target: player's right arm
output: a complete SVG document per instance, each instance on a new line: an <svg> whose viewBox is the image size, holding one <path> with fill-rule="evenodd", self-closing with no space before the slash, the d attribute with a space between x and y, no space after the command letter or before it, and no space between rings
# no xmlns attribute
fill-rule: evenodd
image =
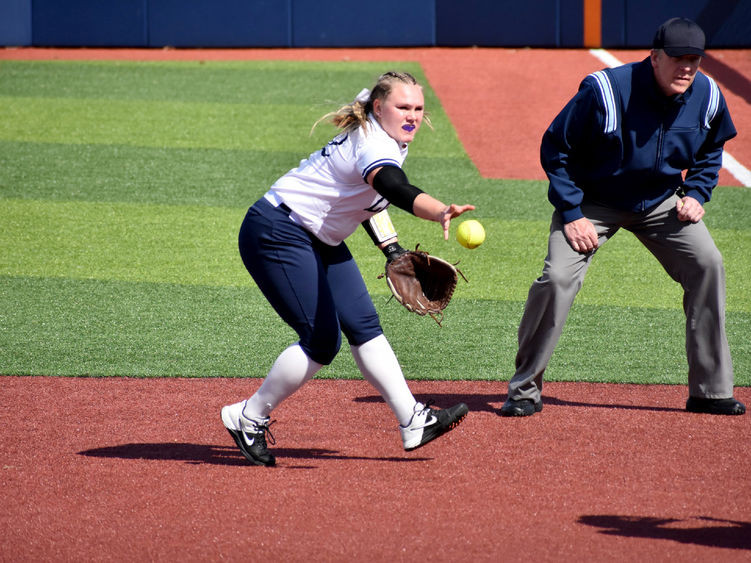
<svg viewBox="0 0 751 563"><path fill-rule="evenodd" d="M366 179L376 191L390 202L420 218L440 223L444 232L444 239L448 241L450 220L467 211L475 209L474 205L460 205L452 204L448 205L431 196L419 188L410 184L406 175L400 167L388 165L373 170Z"/></svg>

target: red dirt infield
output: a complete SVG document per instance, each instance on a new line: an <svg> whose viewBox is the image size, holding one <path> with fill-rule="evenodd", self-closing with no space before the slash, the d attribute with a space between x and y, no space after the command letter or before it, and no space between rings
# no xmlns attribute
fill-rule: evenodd
<svg viewBox="0 0 751 563"><path fill-rule="evenodd" d="M313 380L274 411L277 468L249 467L220 422L220 406L247 397L261 384L257 379L160 379L0 377L2 441L0 561L215 561L238 558L275 561L411 561L573 561L751 561L751 482L747 461L751 447L751 416L717 417L685 413L686 386L655 386L546 383L543 412L526 420L498 417L507 382L409 382L418 400L434 399L439 408L464 400L472 412L457 429L419 451L403 452L393 416L375 391L363 381ZM0 59L239 59L418 60L444 105L470 157L487 177L543 179L537 158L540 134L586 74L604 66L584 50L438 49L172 51L168 50L4 49ZM727 148L747 168L751 162L751 143L746 141L751 123L751 59L748 51L721 51L705 65L721 84L740 134ZM751 388L738 388L735 396L751 407ZM647 56L641 52L614 52L623 62ZM739 185L723 170L720 184Z"/></svg>
<svg viewBox="0 0 751 563"><path fill-rule="evenodd" d="M505 397L505 382L409 382L418 400L435 399L438 407L465 401L472 410L465 421L450 433L416 452L404 453L391 412L371 387L363 381L313 380L274 412L277 468L249 467L218 419L222 404L252 394L261 380L2 377L2 429L2 561L215 561L240 558L275 561L404 561L422 559L441 561L605 561L749 561L751 557L751 500L748 469L751 434L751 417L718 417L685 413L685 387L554 383L546 385L544 411L528 419L505 419L496 414ZM751 388L739 388L736 396L751 405Z"/></svg>

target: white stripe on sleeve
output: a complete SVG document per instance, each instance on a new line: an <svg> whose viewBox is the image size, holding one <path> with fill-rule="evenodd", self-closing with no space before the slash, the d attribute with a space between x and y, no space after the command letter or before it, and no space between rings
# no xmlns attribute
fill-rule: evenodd
<svg viewBox="0 0 751 563"><path fill-rule="evenodd" d="M710 97L705 117L704 125L709 130L711 122L715 117L719 107L719 90L717 84L711 77L707 76L710 86Z"/></svg>
<svg viewBox="0 0 751 563"><path fill-rule="evenodd" d="M607 134L615 131L617 127L617 114L614 94L610 80L607 74L603 71L598 71L589 75L595 79L600 92L603 102L605 110L605 123L603 132Z"/></svg>

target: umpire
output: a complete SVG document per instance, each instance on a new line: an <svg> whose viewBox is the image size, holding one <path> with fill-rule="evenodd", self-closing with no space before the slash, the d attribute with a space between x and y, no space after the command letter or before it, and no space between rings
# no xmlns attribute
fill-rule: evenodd
<svg viewBox="0 0 751 563"><path fill-rule="evenodd" d="M623 228L633 233L654 255L670 276L683 287L688 368L688 411L724 415L744 415L745 405L733 397L733 368L725 330L725 275L722 257L702 219L721 167L724 142L737 135L723 96L712 79L698 71L704 53L705 35L695 21L673 17L657 29L650 56L642 61L596 72L583 79L578 92L565 106L545 132L541 143L541 161L549 180L549 199L555 208L551 223L548 250L541 277L532 284L519 329L515 373L508 386L508 399L500 409L503 416L530 416L542 410L543 375L558 341L571 306L597 248Z"/></svg>

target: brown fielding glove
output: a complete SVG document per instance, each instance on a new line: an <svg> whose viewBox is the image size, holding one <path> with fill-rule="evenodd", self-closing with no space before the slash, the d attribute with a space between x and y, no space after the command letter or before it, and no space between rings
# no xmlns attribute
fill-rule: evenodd
<svg viewBox="0 0 751 563"><path fill-rule="evenodd" d="M440 326L443 318L443 311L450 302L457 284L458 273L467 281L463 274L452 264L442 259L419 250L419 246L413 251L406 251L392 260L387 261L384 274L388 285L394 297L408 310L422 316L430 315Z"/></svg>

